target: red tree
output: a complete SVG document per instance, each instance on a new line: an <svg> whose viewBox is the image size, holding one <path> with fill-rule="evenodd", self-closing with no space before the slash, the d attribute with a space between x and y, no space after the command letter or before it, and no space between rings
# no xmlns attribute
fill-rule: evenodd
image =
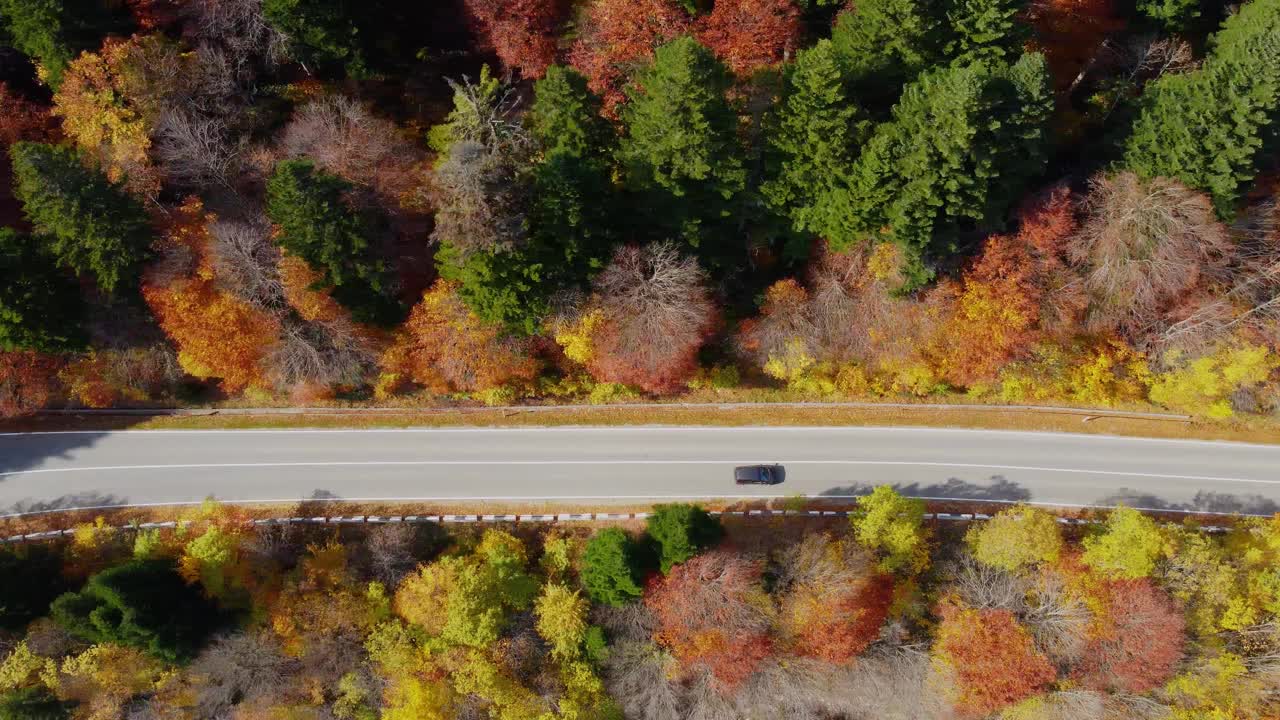
<svg viewBox="0 0 1280 720"><path fill-rule="evenodd" d="M31 413L47 405L54 394L57 374L61 363L56 357L28 351L0 352L0 417L15 417Z"/></svg>
<svg viewBox="0 0 1280 720"><path fill-rule="evenodd" d="M711 673L714 685L722 692L730 691L742 683L772 651L772 643L767 633L770 623L768 598L761 585L762 563L724 550L715 550L674 566L668 575L656 577L646 593L645 603L656 615L659 624L654 638L672 651L686 673L704 670Z"/></svg>
<svg viewBox="0 0 1280 720"><path fill-rule="evenodd" d="M565 18L568 3L563 0L465 0L465 5L472 21L473 29L486 45L492 48L506 69L518 71L523 77L535 79L542 77L547 67L555 61L558 29Z"/></svg>
<svg viewBox="0 0 1280 720"><path fill-rule="evenodd" d="M595 0L584 13L579 39L570 51L570 64L587 78L591 89L603 97L605 114L615 116L618 105L625 100L624 86L628 76L634 68L650 60L656 47L685 32L690 24L687 15L671 0Z"/></svg>
<svg viewBox="0 0 1280 720"><path fill-rule="evenodd" d="M1083 663L1076 673L1081 684L1092 689L1140 694L1162 685L1172 674L1183 656L1185 636L1185 619L1182 613L1167 596L1148 579L1108 582L1102 592L1106 609L1101 621L1102 629L1099 635L1089 646Z"/></svg>
<svg viewBox="0 0 1280 720"><path fill-rule="evenodd" d="M956 706L962 713L981 718L1040 692L1057 677L1054 668L1046 657L1036 649L1030 634L1008 610L976 610L948 600L940 609L942 620L938 628L935 650L953 674L957 688Z"/></svg>
<svg viewBox="0 0 1280 720"><path fill-rule="evenodd" d="M712 12L698 20L696 33L699 40L708 47L737 75L746 76L756 69L783 61L796 46L802 30L799 7L791 0L717 0Z"/></svg>
<svg viewBox="0 0 1280 720"><path fill-rule="evenodd" d="M893 597L893 585L890 576L874 575L856 586L837 593L814 613L809 623L801 629L796 639L795 651L799 654L838 664L847 663L863 652L878 636L887 616Z"/></svg>

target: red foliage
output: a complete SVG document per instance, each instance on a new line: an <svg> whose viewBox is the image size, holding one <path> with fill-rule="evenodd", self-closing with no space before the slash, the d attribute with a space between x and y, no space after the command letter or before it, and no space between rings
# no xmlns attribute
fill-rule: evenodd
<svg viewBox="0 0 1280 720"><path fill-rule="evenodd" d="M993 377L1002 366L1026 353L1041 337L1076 324L1084 305L1078 293L1067 290L1064 246L1075 227L1071 198L1068 189L1056 188L1023 208L1020 231L1014 236L996 235L987 239L981 254L965 272L960 287L944 287L940 292L955 292L955 313L948 319L938 345L941 365L950 381L963 386Z"/></svg>
<svg viewBox="0 0 1280 720"><path fill-rule="evenodd" d="M1050 661L1035 648L1031 635L1008 610L976 610L947 600L940 608L942 620L938 628L935 649L954 677L957 688L956 707L960 712L977 717L983 717L1038 693L1055 680L1056 673Z"/></svg>
<svg viewBox="0 0 1280 720"><path fill-rule="evenodd" d="M711 673L714 685L722 692L730 691L742 683L772 651L772 642L767 633L770 625L767 596L761 587L762 563L724 550L718 550L703 554L673 568L667 576L654 578L646 594L645 603L656 615L659 624L654 638L670 649L686 674L701 670Z"/></svg>
<svg viewBox="0 0 1280 720"><path fill-rule="evenodd" d="M656 47L687 31L689 24L688 16L671 0L595 0L583 15L579 39L570 51L570 64L587 78L590 89L602 96L605 115L616 116L617 107L626 99L623 89L629 74L636 67L652 59Z"/></svg>
<svg viewBox="0 0 1280 720"><path fill-rule="evenodd" d="M57 373L62 363L57 357L29 351L0 352L0 417L8 418L29 414L47 405L55 393Z"/></svg>
<svg viewBox="0 0 1280 720"><path fill-rule="evenodd" d="M799 7L791 0L717 0L712 12L700 19L696 30L699 41L708 47L737 75L746 76L756 69L782 62L797 45L802 30Z"/></svg>
<svg viewBox="0 0 1280 720"><path fill-rule="evenodd" d="M125 4L142 32L149 32L166 29L176 24L179 18L181 9L176 0L125 0ZM210 0L200 0L205 3Z"/></svg>
<svg viewBox="0 0 1280 720"><path fill-rule="evenodd" d="M1036 0L1027 8L1026 17L1035 30L1035 47L1044 53L1049 64L1056 90L1063 92L1070 88L1078 76L1094 60L1107 36L1122 29L1126 23L1116 15L1113 0Z"/></svg>
<svg viewBox="0 0 1280 720"><path fill-rule="evenodd" d="M547 67L555 61L558 30L567 13L568 5L564 0L464 0L475 32L487 46L491 47L506 69L518 71L524 77L534 79L542 77Z"/></svg>
<svg viewBox="0 0 1280 720"><path fill-rule="evenodd" d="M51 116L48 109L30 101L11 91L6 83L0 83L0 150L3 154L0 164L0 225L25 228L26 224L19 205L12 194L12 170L8 158L8 146L19 141L49 142L59 139L58 124Z"/></svg>
<svg viewBox="0 0 1280 720"><path fill-rule="evenodd" d="M1172 675L1183 656L1185 637L1185 617L1168 597L1148 579L1109 581L1098 595L1102 595L1107 609L1102 620L1103 629L1099 636L1090 643L1083 662L1076 675L1082 685L1091 689L1140 694L1160 686Z"/></svg>
<svg viewBox="0 0 1280 720"><path fill-rule="evenodd" d="M827 662L839 664L848 663L861 653L878 637L880 629L887 617L894 593L892 578L885 575L875 575L835 597L814 612L796 639L795 652L800 655L818 658Z"/></svg>

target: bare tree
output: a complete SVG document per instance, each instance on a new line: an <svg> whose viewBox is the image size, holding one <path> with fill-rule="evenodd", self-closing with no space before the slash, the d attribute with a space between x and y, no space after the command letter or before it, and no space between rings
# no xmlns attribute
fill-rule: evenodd
<svg viewBox="0 0 1280 720"><path fill-rule="evenodd" d="M401 135L394 123L375 116L359 103L345 96L333 96L308 103L297 112L286 127L281 139L282 151L289 157L308 157L322 169L375 191L387 206L396 207L416 184L415 166L421 160L418 150Z"/></svg>
<svg viewBox="0 0 1280 720"><path fill-rule="evenodd" d="M285 657L269 634L253 632L239 632L215 638L210 644L192 663L189 670L193 694L190 709L194 717L203 720L219 720L230 716L238 704L278 694L288 674L295 670L294 663Z"/></svg>
<svg viewBox="0 0 1280 720"><path fill-rule="evenodd" d="M153 134L153 148L160 163L170 181L196 189L216 185L227 186L235 173L240 153L230 142L225 122L218 118L205 116L189 109L169 108L160 116Z"/></svg>
<svg viewBox="0 0 1280 720"><path fill-rule="evenodd" d="M704 274L694 258L682 256L671 243L663 243L643 247L629 246L618 249L610 263L595 280L594 307L603 313L604 329L600 334L592 370L600 379L637 385L652 392L667 392L679 388L695 368L698 349L715 326L715 310L705 285Z"/></svg>
<svg viewBox="0 0 1280 720"><path fill-rule="evenodd" d="M806 585L835 588L856 584L873 571L873 559L865 548L853 542L841 542L824 533L809 533L799 542L784 546L777 554L775 587L779 594L797 585Z"/></svg>
<svg viewBox="0 0 1280 720"><path fill-rule="evenodd" d="M1191 46L1185 41L1150 33L1137 36L1122 44L1104 43L1093 64L1101 68L1114 87L1110 95L1112 99L1105 112L1104 119L1110 116L1123 101L1140 93L1147 84L1167 74L1185 72L1195 69L1198 64ZM1082 80L1087 68L1073 84L1072 89Z"/></svg>
<svg viewBox="0 0 1280 720"><path fill-rule="evenodd" d="M523 176L524 160L506 147L491 148L472 140L459 140L452 145L445 160L436 167L432 180L432 193L436 208L435 225L431 237L434 242L446 244L464 254L495 249L508 249L523 243L526 237L525 226L527 184Z"/></svg>
<svg viewBox="0 0 1280 720"><path fill-rule="evenodd" d="M405 576L414 569L417 563L414 553L415 539L415 529L410 523L391 523L374 526L366 535L364 545L368 555L371 574L388 588L394 590Z"/></svg>
<svg viewBox="0 0 1280 720"><path fill-rule="evenodd" d="M1039 577L1028 597L1024 611L1019 615L1022 622L1030 629L1039 649L1062 669L1072 668L1081 661L1089 642L1093 617L1090 611L1076 594L1069 592L1060 573L1049 571Z"/></svg>
<svg viewBox="0 0 1280 720"><path fill-rule="evenodd" d="M260 64L269 67L283 59L287 39L266 20L262 8L262 0L197 0L183 4L186 31L198 46L208 44L219 48L226 54L226 61L237 77L246 80L252 77L255 67Z"/></svg>
<svg viewBox="0 0 1280 720"><path fill-rule="evenodd" d="M611 696L619 702L626 717L638 720L680 720L684 719L683 703L678 686L671 682L668 672L674 660L656 645L646 641L625 641L613 645L605 662L604 680Z"/></svg>
<svg viewBox="0 0 1280 720"><path fill-rule="evenodd" d="M1085 287L1091 300L1086 323L1091 330L1116 330L1144 348L1158 333L1172 305L1200 285L1221 281L1231 247L1228 230L1216 220L1210 199L1176 181L1162 178L1145 181L1130 172L1094 177L1085 206L1088 218L1068 243L1068 258L1085 273Z"/></svg>
<svg viewBox="0 0 1280 720"><path fill-rule="evenodd" d="M303 385L328 387L360 384L376 365L376 353L372 339L347 317L341 317L322 322L295 321L287 318L282 325L280 340L274 348L267 361L276 385L285 389Z"/></svg>
<svg viewBox="0 0 1280 720"><path fill-rule="evenodd" d="M271 239L271 229L265 218L251 213L252 220L217 220L210 225L211 254L215 275L226 289L243 299L260 307L275 307L283 304L283 285L278 271L279 249Z"/></svg>
<svg viewBox="0 0 1280 720"><path fill-rule="evenodd" d="M1028 606L1028 595L1031 589L1031 583L1027 580L1004 570L980 563L965 553L957 564L953 589L967 605L979 609L1004 609L1019 615L1026 613Z"/></svg>

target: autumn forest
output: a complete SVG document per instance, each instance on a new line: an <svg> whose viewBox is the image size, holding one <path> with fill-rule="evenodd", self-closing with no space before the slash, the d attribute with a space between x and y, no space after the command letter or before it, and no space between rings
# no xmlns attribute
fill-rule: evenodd
<svg viewBox="0 0 1280 720"><path fill-rule="evenodd" d="M610 402L678 395L750 399L973 398L980 401L1164 408L1208 418L1274 413L1279 408L1280 328L1280 1L1266 0L859 0L462 0L411 4L381 0L0 0L0 173L0 407L7 416L44 408L207 404Z"/></svg>

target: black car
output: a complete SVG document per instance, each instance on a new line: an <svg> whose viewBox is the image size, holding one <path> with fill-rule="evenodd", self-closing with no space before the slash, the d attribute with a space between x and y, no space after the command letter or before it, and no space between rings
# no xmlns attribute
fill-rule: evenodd
<svg viewBox="0 0 1280 720"><path fill-rule="evenodd" d="M752 465L736 467L734 473L735 482L740 485L751 484L773 485L783 483L784 473L782 465Z"/></svg>

